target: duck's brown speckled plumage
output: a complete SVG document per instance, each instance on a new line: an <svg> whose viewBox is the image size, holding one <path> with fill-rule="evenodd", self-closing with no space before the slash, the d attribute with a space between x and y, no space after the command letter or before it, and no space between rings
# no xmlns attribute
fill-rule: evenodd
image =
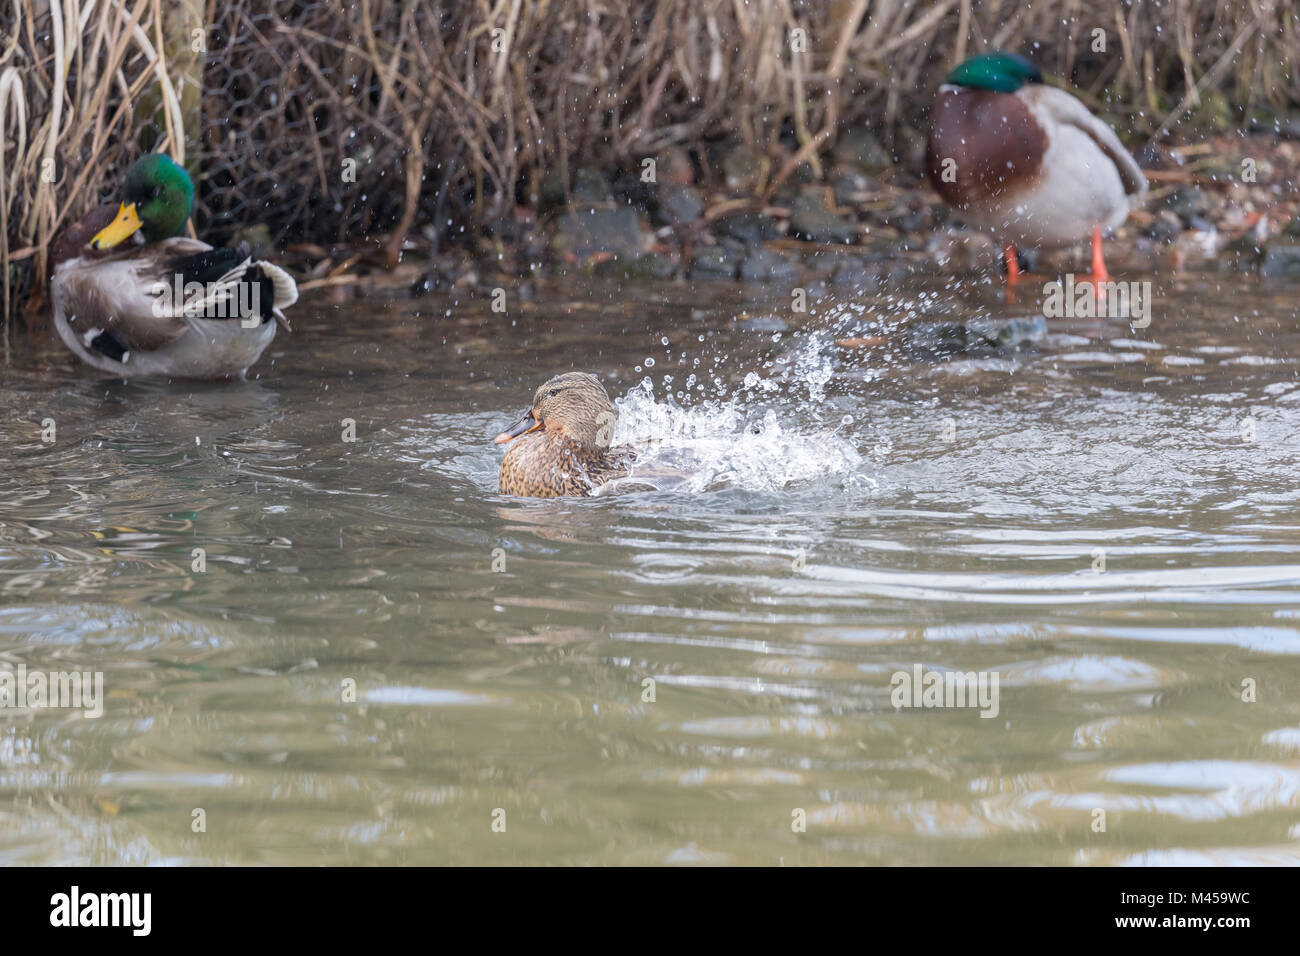
<svg viewBox="0 0 1300 956"><path fill-rule="evenodd" d="M634 454L627 445L604 450L584 449L568 439L549 436L544 430L517 438L501 463L499 478L499 491L504 494L532 497L588 496L597 487L610 480L625 476Z"/></svg>
<svg viewBox="0 0 1300 956"><path fill-rule="evenodd" d="M609 447L618 414L599 379L587 373L569 372L550 379L536 391L531 406L515 424L496 438L496 442L512 445L500 464L499 489L502 494L542 498L591 495L601 484L625 476L636 455L630 446Z"/></svg>

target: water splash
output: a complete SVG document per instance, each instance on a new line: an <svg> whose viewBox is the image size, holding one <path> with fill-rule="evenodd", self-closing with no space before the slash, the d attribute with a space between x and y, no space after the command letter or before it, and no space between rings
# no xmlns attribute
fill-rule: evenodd
<svg viewBox="0 0 1300 956"><path fill-rule="evenodd" d="M874 489L876 481L864 472L869 466L849 433L855 419L842 413L827 399L826 388L835 371L824 342L810 336L796 353L764 363L768 376L751 370L740 385L730 389L715 375L703 381L693 373L674 391L673 375L663 376L661 398L651 377L646 377L617 402L619 417L614 444L633 444L639 456L628 478L616 483L609 490L628 490L630 486L698 492L731 488L756 492L779 492L827 481L858 489Z"/></svg>

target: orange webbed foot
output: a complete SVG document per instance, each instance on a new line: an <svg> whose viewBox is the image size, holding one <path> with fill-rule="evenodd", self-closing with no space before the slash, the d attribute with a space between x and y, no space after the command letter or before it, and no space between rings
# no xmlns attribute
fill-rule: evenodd
<svg viewBox="0 0 1300 956"><path fill-rule="evenodd" d="M1092 251L1092 260L1091 271L1086 278L1079 280L1079 284L1090 284L1094 286L1095 296L1098 301L1106 299L1106 285L1111 281L1104 260L1102 246L1102 234L1100 225L1094 225L1092 233L1091 241Z"/></svg>

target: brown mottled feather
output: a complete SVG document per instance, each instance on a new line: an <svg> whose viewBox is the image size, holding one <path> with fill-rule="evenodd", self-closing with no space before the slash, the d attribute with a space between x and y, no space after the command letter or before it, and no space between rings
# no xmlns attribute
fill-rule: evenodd
<svg viewBox="0 0 1300 956"><path fill-rule="evenodd" d="M54 268L61 263L78 257L90 254L88 244L95 235L106 227L116 218L119 206L111 204L103 204L91 210L80 220L60 230L51 246L50 259L51 276Z"/></svg>
<svg viewBox="0 0 1300 956"><path fill-rule="evenodd" d="M505 494L532 497L588 496L603 483L626 476L635 454L629 446L610 447L609 442L617 421L617 411L600 380L590 373L569 371L552 377L535 391L529 410L496 439L496 443L511 443L499 470L499 490Z"/></svg>
<svg viewBox="0 0 1300 956"><path fill-rule="evenodd" d="M619 446L608 449L585 448L565 438L541 430L516 438L500 464L499 489L502 494L533 497L589 496L599 485L616 478L624 477L635 455L630 446Z"/></svg>

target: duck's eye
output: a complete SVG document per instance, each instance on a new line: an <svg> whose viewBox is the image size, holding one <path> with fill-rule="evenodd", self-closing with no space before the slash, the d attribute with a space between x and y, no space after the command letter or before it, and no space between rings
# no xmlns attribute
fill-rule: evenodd
<svg viewBox="0 0 1300 956"><path fill-rule="evenodd" d="M547 394L547 397L555 397L560 393L561 389L558 388L550 390Z"/></svg>

